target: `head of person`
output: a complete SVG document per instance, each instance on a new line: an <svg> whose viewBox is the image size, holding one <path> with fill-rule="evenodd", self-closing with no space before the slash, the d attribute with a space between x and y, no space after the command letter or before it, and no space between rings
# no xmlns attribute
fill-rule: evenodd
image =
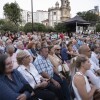
<svg viewBox="0 0 100 100"><path fill-rule="evenodd" d="M48 53L49 49L48 51L48 45L44 42L42 42L41 45L41 47L39 51L40 55L46 58L48 57Z"/></svg>
<svg viewBox="0 0 100 100"><path fill-rule="evenodd" d="M76 68L80 70L80 69L84 69L85 71L90 69L91 64L88 57L84 55L81 55L77 57L76 60Z"/></svg>
<svg viewBox="0 0 100 100"><path fill-rule="evenodd" d="M75 44L76 46L77 42L74 38L72 41L74 46Z"/></svg>
<svg viewBox="0 0 100 100"><path fill-rule="evenodd" d="M53 45L49 45L48 47L49 51L49 54L54 54L55 53L55 49Z"/></svg>
<svg viewBox="0 0 100 100"><path fill-rule="evenodd" d="M83 45L79 48L79 54L82 54L88 57L89 58L91 58L91 51L88 45L85 44Z"/></svg>
<svg viewBox="0 0 100 100"><path fill-rule="evenodd" d="M6 45L12 45L12 41L9 39L6 40Z"/></svg>
<svg viewBox="0 0 100 100"><path fill-rule="evenodd" d="M54 47L55 49L55 53L59 55L61 52L61 47L59 45L55 45Z"/></svg>
<svg viewBox="0 0 100 100"><path fill-rule="evenodd" d="M30 56L27 52L23 51L21 51L17 53L16 60L17 58L17 63L20 65L29 65L29 64L31 60L30 61Z"/></svg>
<svg viewBox="0 0 100 100"><path fill-rule="evenodd" d="M15 51L15 49L13 45L8 45L6 48L7 55L8 53L11 57Z"/></svg>
<svg viewBox="0 0 100 100"><path fill-rule="evenodd" d="M3 46L3 42L0 38L0 46Z"/></svg>
<svg viewBox="0 0 100 100"><path fill-rule="evenodd" d="M73 41L69 41L67 45L67 47L72 46L73 46Z"/></svg>
<svg viewBox="0 0 100 100"><path fill-rule="evenodd" d="M100 46L98 44L94 44L92 48L93 51L98 54L99 52L100 54Z"/></svg>
<svg viewBox="0 0 100 100"><path fill-rule="evenodd" d="M39 42L37 42L36 45L36 50L38 50L39 51L41 47L41 43Z"/></svg>
<svg viewBox="0 0 100 100"><path fill-rule="evenodd" d="M35 49L36 47L35 46L35 42L34 41L30 41L32 42L28 43L28 49Z"/></svg>
<svg viewBox="0 0 100 100"><path fill-rule="evenodd" d="M17 49L24 50L24 45L22 41L18 41L17 44Z"/></svg>
<svg viewBox="0 0 100 100"><path fill-rule="evenodd" d="M12 72L13 70L13 66L12 61L10 57L10 56L7 55L7 54L4 54L0 55L0 72L1 76L3 74L8 74Z"/></svg>

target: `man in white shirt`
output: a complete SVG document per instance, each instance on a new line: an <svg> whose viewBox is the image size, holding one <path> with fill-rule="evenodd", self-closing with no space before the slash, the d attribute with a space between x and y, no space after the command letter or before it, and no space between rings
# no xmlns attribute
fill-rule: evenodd
<svg viewBox="0 0 100 100"><path fill-rule="evenodd" d="M91 64L90 70L87 71L86 74L89 78L89 79L93 85L94 84L99 90L100 88L100 70L99 66L98 66L90 59L89 59ZM79 49L79 53L87 56L88 58L91 58L91 51L89 47L89 45L88 47L85 43L85 45L82 45Z"/></svg>

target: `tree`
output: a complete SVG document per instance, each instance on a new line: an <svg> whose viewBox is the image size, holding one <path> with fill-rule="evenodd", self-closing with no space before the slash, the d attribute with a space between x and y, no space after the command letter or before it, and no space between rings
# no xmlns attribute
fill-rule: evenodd
<svg viewBox="0 0 100 100"><path fill-rule="evenodd" d="M5 22L3 19L0 19L0 25L3 25Z"/></svg>
<svg viewBox="0 0 100 100"><path fill-rule="evenodd" d="M24 28L24 32L28 33L26 32L32 32L32 23L29 22L25 24Z"/></svg>
<svg viewBox="0 0 100 100"><path fill-rule="evenodd" d="M6 21L1 27L2 30L4 31L17 32L17 26L13 23L9 21Z"/></svg>
<svg viewBox="0 0 100 100"><path fill-rule="evenodd" d="M49 26L46 27L46 32L55 32L55 29L53 27Z"/></svg>
<svg viewBox="0 0 100 100"><path fill-rule="evenodd" d="M99 20L100 22L100 17L96 14L92 12L88 11L86 12L78 12L77 15L78 15L84 19L85 20L91 23L96 24Z"/></svg>
<svg viewBox="0 0 100 100"><path fill-rule="evenodd" d="M33 30L39 32L45 32L46 30L46 29L45 25L44 25L40 23L34 23L33 26ZM24 27L24 31L27 33L28 32L32 32L32 23L28 22L30 23L26 23Z"/></svg>
<svg viewBox="0 0 100 100"><path fill-rule="evenodd" d="M3 8L4 12L4 14L7 18L8 19L12 22L13 22L17 27L20 21L21 23L21 10L19 6L16 2L12 3L9 3L11 4L7 3L5 4Z"/></svg>
<svg viewBox="0 0 100 100"><path fill-rule="evenodd" d="M96 25L96 31L99 32L100 32L100 23Z"/></svg>
<svg viewBox="0 0 100 100"><path fill-rule="evenodd" d="M59 24L55 25L55 27L54 27L56 32L66 32L67 30L66 25L62 23L57 23Z"/></svg>

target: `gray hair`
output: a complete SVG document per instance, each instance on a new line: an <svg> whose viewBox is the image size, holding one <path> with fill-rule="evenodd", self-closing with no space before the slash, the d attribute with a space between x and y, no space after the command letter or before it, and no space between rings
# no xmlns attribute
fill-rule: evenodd
<svg viewBox="0 0 100 100"><path fill-rule="evenodd" d="M11 49L15 50L15 47L12 45L8 45L6 48L6 52L10 51L8 50Z"/></svg>

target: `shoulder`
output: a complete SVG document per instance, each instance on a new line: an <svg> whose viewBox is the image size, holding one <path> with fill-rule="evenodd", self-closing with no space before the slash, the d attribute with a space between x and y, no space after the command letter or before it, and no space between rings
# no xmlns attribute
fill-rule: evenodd
<svg viewBox="0 0 100 100"><path fill-rule="evenodd" d="M76 86L79 85L77 86L81 85L83 86L84 84L85 86L85 79L83 75L75 75L74 78L74 80L73 80Z"/></svg>

